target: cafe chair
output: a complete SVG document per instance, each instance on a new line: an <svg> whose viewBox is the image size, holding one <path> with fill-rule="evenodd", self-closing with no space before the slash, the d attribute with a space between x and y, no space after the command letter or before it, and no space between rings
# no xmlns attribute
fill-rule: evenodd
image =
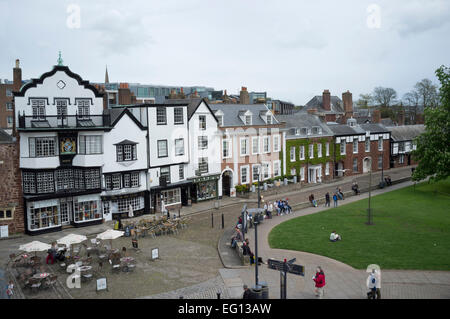
<svg viewBox="0 0 450 319"><path fill-rule="evenodd" d="M43 289L44 288L46 288L47 289L54 286L56 284L57 280L57 275L49 275L44 281Z"/></svg>
<svg viewBox="0 0 450 319"><path fill-rule="evenodd" d="M29 286L31 290L31 292L37 292L41 286L41 279L39 278L35 278L31 277L29 280Z"/></svg>
<svg viewBox="0 0 450 319"><path fill-rule="evenodd" d="M91 273L85 273L87 274L83 274L81 279L82 279L83 282L87 282L91 280L92 280L93 276Z"/></svg>

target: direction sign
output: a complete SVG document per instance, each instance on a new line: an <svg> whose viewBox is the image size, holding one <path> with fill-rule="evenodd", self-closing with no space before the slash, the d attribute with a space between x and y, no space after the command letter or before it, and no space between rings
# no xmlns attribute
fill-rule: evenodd
<svg viewBox="0 0 450 319"><path fill-rule="evenodd" d="M283 271L297 275L305 276L304 275L304 266L291 263L284 263L283 261L279 261L274 259L268 259L268 268L276 270ZM294 259L289 261L292 262L296 260Z"/></svg>

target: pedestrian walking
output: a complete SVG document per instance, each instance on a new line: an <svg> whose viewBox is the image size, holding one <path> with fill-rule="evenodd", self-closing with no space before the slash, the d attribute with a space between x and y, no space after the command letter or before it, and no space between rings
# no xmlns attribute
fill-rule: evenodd
<svg viewBox="0 0 450 319"><path fill-rule="evenodd" d="M249 290L247 285L243 285L244 292L243 295L242 299L251 299L251 291Z"/></svg>
<svg viewBox="0 0 450 319"><path fill-rule="evenodd" d="M312 278L315 283L315 287L314 291L317 298L318 297L320 299L323 297L325 284L326 284L325 279L325 275L321 267L319 265L316 270L316 274Z"/></svg>
<svg viewBox="0 0 450 319"><path fill-rule="evenodd" d="M328 191L325 195L325 207L328 207L326 206L330 207L330 195Z"/></svg>
<svg viewBox="0 0 450 319"><path fill-rule="evenodd" d="M338 205L338 199L337 194L335 194L333 195L334 207L336 208Z"/></svg>
<svg viewBox="0 0 450 319"><path fill-rule="evenodd" d="M14 285L12 280L10 280L9 283L6 288L6 294L8 297L8 299L11 299L14 293Z"/></svg>

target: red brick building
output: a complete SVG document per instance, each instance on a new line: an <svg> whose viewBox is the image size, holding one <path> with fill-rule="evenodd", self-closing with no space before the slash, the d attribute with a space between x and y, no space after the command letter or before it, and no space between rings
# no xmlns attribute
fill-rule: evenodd
<svg viewBox="0 0 450 319"><path fill-rule="evenodd" d="M0 174L1 178L0 189L0 226L8 225L8 231L9 235L16 233L24 233L24 218L22 192L21 175L19 164L19 147L15 137L9 135L4 130L0 129Z"/></svg>
<svg viewBox="0 0 450 319"><path fill-rule="evenodd" d="M397 126L387 128L391 131L390 160L390 167L392 168L403 167L418 164L412 159L411 152L416 149L416 145L414 139L425 131L425 125L406 125L404 126Z"/></svg>
<svg viewBox="0 0 450 319"><path fill-rule="evenodd" d="M366 173L371 170L376 171L389 169L390 143L390 132L383 126L379 124L366 124L358 125L355 119L349 119L346 125L340 124L328 124L329 128L334 132L335 139L334 148L335 164L336 176L346 176Z"/></svg>
<svg viewBox="0 0 450 319"><path fill-rule="evenodd" d="M13 81L4 80L3 84L0 79L0 129L5 130L8 134L12 134L12 130L14 125L14 113L13 96L13 92L18 92L22 84L22 74L21 69L19 64L19 60L16 60L15 65L13 69Z"/></svg>

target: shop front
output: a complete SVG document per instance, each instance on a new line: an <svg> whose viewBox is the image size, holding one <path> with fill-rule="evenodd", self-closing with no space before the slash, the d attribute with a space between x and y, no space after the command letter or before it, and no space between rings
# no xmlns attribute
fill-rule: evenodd
<svg viewBox="0 0 450 319"><path fill-rule="evenodd" d="M212 175L194 178L190 179L192 181L192 185L190 195L193 202L197 202L212 199L219 199L218 188L218 183L220 178L220 174L215 174L217 175Z"/></svg>
<svg viewBox="0 0 450 319"><path fill-rule="evenodd" d="M190 189L192 186L190 181L186 182L182 182L170 184L164 187L160 186L151 188L150 193L151 201L151 209L152 213L160 213L166 210L177 210L184 206L188 205L190 201L189 195L190 193Z"/></svg>
<svg viewBox="0 0 450 319"><path fill-rule="evenodd" d="M110 220L119 218L126 218L140 216L144 214L149 212L148 196L146 195L147 191L140 191L140 192L125 194L110 194L113 192L110 192L106 195L102 196L103 213L105 217L105 220Z"/></svg>
<svg viewBox="0 0 450 319"><path fill-rule="evenodd" d="M102 212L100 208L100 198L99 194L85 195L45 199L25 198L26 215L25 223L26 229L26 233L33 235L61 230L63 226L71 225L77 227L92 225L101 223L103 218Z"/></svg>

